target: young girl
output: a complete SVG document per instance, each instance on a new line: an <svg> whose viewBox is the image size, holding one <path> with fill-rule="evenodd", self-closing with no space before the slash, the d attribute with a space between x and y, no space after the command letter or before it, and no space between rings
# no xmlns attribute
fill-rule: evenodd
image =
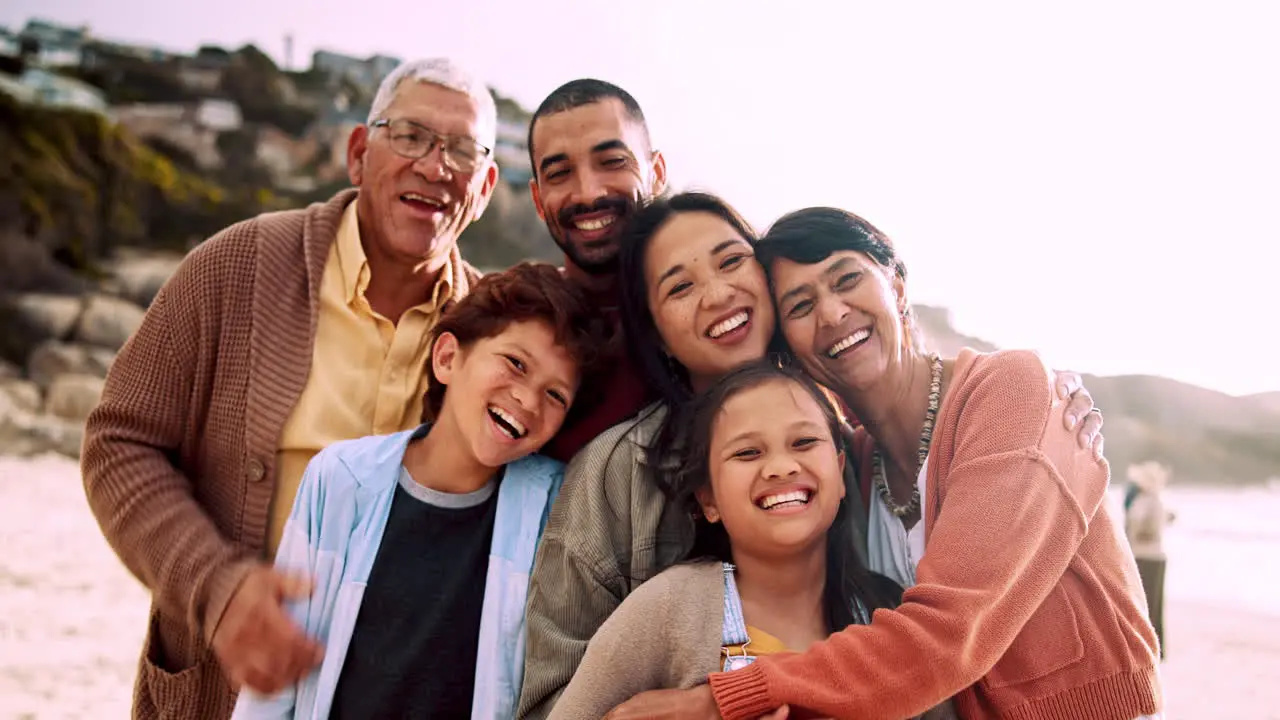
<svg viewBox="0 0 1280 720"><path fill-rule="evenodd" d="M432 421L412 431L335 443L318 454L308 466L276 557L276 567L308 576L314 588L309 598L288 608L296 623L325 648L322 664L296 686L271 697L243 692L233 715L239 718L447 717L512 717L522 676L525 596L535 548L561 483L563 465L535 454L559 429L601 340L602 320L593 315L585 298L549 264L526 264L484 278L438 323L431 355L432 384L426 402Z"/></svg>
<svg viewBox="0 0 1280 720"><path fill-rule="evenodd" d="M615 706L643 690L686 687L705 682L708 672L746 667L761 655L800 650L851 624L865 622L873 609L893 607L901 590L885 578L866 571L847 539L849 519L838 418L817 385L801 372L762 362L731 371L692 402L680 465L668 475L680 503L700 516L691 562L669 568L630 594L590 641L584 659L549 717L556 718L602 717Z"/></svg>

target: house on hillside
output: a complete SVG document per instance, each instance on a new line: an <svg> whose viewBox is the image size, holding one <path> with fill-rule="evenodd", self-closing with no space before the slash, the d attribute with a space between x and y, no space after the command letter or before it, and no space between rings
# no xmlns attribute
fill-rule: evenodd
<svg viewBox="0 0 1280 720"><path fill-rule="evenodd" d="M17 38L20 45L25 44L35 49L34 60L40 64L52 67L72 67L80 65L82 51L89 37L87 26L74 27L33 19L28 22Z"/></svg>
<svg viewBox="0 0 1280 720"><path fill-rule="evenodd" d="M8 94L17 100L24 103L36 103L37 101L34 90L21 82L17 77L4 73L0 73L0 93Z"/></svg>
<svg viewBox="0 0 1280 720"><path fill-rule="evenodd" d="M4 27L0 27L0 56L17 57L20 53L20 46L18 36L8 29Z"/></svg>
<svg viewBox="0 0 1280 720"><path fill-rule="evenodd" d="M31 102L51 107L74 109L102 114L106 114L108 108L103 92L99 89L81 81L54 73L40 67L28 67L19 78L19 83L30 90L29 98Z"/></svg>
<svg viewBox="0 0 1280 720"><path fill-rule="evenodd" d="M80 49L79 68L90 71L100 71L123 66L134 67L149 61L112 43L96 41L88 41Z"/></svg>
<svg viewBox="0 0 1280 720"><path fill-rule="evenodd" d="M307 138L313 139L317 144L316 152L317 178L321 183L326 183L343 176L346 172L348 140L353 130L366 122L369 107L349 107L344 104L335 104L321 114L306 134Z"/></svg>
<svg viewBox="0 0 1280 720"><path fill-rule="evenodd" d="M346 80L361 88L372 92L385 76L401 63L400 59L391 56L375 55L367 59L363 59L352 56L325 50L318 50L313 53L312 69L326 73L335 80Z"/></svg>
<svg viewBox="0 0 1280 720"><path fill-rule="evenodd" d="M219 67L211 67L202 63L198 58L184 57L175 58L174 66L176 75L182 86L193 93L204 94L215 93L221 86L223 74L223 69Z"/></svg>
<svg viewBox="0 0 1280 720"><path fill-rule="evenodd" d="M383 55L375 55L366 60L371 72L372 86L376 86L378 84L397 67L401 64L401 60L395 57Z"/></svg>
<svg viewBox="0 0 1280 720"><path fill-rule="evenodd" d="M111 114L118 123L143 140L160 140L187 153L201 169L211 170L222 167L224 160L217 144L220 133L237 131L244 125L239 106L229 100L214 98L206 98L190 103L136 103L112 107Z"/></svg>
<svg viewBox="0 0 1280 720"><path fill-rule="evenodd" d="M324 148L315 136L295 138L273 126L265 125L257 129L255 156L259 165L267 170L275 187L293 192L304 193L313 191L322 179L314 175L303 175L302 170L313 163Z"/></svg>
<svg viewBox="0 0 1280 720"><path fill-rule="evenodd" d="M239 105L229 100L216 98L203 98L195 103L194 108L191 112L191 119L197 126L219 132L229 132L238 130L244 125Z"/></svg>
<svg viewBox="0 0 1280 720"><path fill-rule="evenodd" d="M201 46L194 56L179 56L173 59L176 75L184 87L196 94L214 94L220 89L225 70L232 64L232 54L221 48L213 46Z"/></svg>
<svg viewBox="0 0 1280 720"><path fill-rule="evenodd" d="M368 70L364 60L352 56L325 50L318 50L313 53L312 68L323 72L336 79L346 78L361 86L366 85Z"/></svg>
<svg viewBox="0 0 1280 720"><path fill-rule="evenodd" d="M90 40L83 45L80 52L79 67L82 71L101 77L119 78L136 72L153 73L156 69L165 67L173 63L175 56L157 47L96 40Z"/></svg>
<svg viewBox="0 0 1280 720"><path fill-rule="evenodd" d="M86 43L86 49L91 46L118 56L132 58L150 63L161 63L171 58L172 54L156 46L135 44L101 40L95 40L90 43Z"/></svg>
<svg viewBox="0 0 1280 720"><path fill-rule="evenodd" d="M202 66L224 69L230 66L233 60L231 52L221 47L209 45L202 45L198 49L194 57Z"/></svg>
<svg viewBox="0 0 1280 720"><path fill-rule="evenodd" d="M527 141L528 122L499 115L495 146L493 155L500 168L500 177L510 183L517 184L526 184L532 177L532 171L529 160Z"/></svg>

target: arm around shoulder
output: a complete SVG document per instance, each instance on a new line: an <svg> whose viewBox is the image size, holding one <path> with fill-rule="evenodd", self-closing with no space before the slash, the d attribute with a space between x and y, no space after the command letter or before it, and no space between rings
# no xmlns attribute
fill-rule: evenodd
<svg viewBox="0 0 1280 720"><path fill-rule="evenodd" d="M1057 396L1055 374L1035 351L1028 350L1006 350L979 359L962 388L964 408L957 421L953 468L961 468L970 460L983 462L1006 453L1031 452L1053 470L1052 475L1069 501L1079 506L1082 520L1089 522L1104 498L1109 482L1109 467L1107 462L1080 448L1073 433L1065 427L1064 416L1069 404Z"/></svg>

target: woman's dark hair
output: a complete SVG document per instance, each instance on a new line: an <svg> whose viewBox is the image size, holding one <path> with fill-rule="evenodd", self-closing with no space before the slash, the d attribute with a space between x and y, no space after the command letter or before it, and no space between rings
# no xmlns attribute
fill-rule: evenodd
<svg viewBox="0 0 1280 720"><path fill-rule="evenodd" d="M907 275L906 266L898 256L890 238L866 220L852 212L830 207L811 207L788 213L774 222L757 244L757 256L767 273L771 272L774 260L784 259L803 264L813 264L823 261L835 252L852 251L866 254L883 266L891 269L905 282Z"/></svg>
<svg viewBox="0 0 1280 720"><path fill-rule="evenodd" d="M447 310L433 329L432 350L429 354L426 370L431 376L424 404L424 422L437 417L443 404L447 387L436 378L431 360L435 341L445 332L453 334L463 348L479 340L497 336L513 323L540 319L552 328L556 343L563 346L579 367L579 377L584 385L592 378L611 340L611 324L592 304L580 288L565 278L558 268L548 263L524 262L503 271L485 275L472 287L467 295ZM581 387L576 396L584 395Z"/></svg>
<svg viewBox="0 0 1280 720"><path fill-rule="evenodd" d="M709 522L702 517L695 493L710 482L711 437L716 417L727 401L739 394L769 382L781 380L796 384L812 397L821 409L833 442L839 446L842 440L841 425L836 412L819 386L801 370L764 361L743 366L727 374L688 404L688 412L682 414L679 431L686 441L677 452L677 460L661 472L667 476L666 485L671 488L678 510L695 515L695 539L689 558L712 558L724 562L732 562L730 539L722 524ZM878 608L893 608L899 603L902 589L883 576L870 572L862 563L855 548L854 536L859 530L853 525L848 503L842 500L832 525L827 532L827 568L823 602L828 626L834 632L858 621L855 609L859 601L868 612ZM859 492L857 486L846 488L846 494Z"/></svg>

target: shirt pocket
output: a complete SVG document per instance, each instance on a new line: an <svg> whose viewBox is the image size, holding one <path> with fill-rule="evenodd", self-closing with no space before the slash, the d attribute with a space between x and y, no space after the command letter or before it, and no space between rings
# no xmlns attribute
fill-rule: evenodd
<svg viewBox="0 0 1280 720"><path fill-rule="evenodd" d="M980 682L982 686L991 689L1003 688L1036 680L1075 664L1084 658L1084 648L1076 613L1062 585L1058 583L1024 625L1007 651Z"/></svg>
<svg viewBox="0 0 1280 720"><path fill-rule="evenodd" d="M140 671L140 686L135 696L136 710L142 716L161 718L182 718L210 697L210 684L217 683L229 690L213 662L211 651L205 650L196 651L197 659L189 663L165 650L162 627L166 627L172 637L180 626L172 621L167 622L157 609L150 610L149 622Z"/></svg>

